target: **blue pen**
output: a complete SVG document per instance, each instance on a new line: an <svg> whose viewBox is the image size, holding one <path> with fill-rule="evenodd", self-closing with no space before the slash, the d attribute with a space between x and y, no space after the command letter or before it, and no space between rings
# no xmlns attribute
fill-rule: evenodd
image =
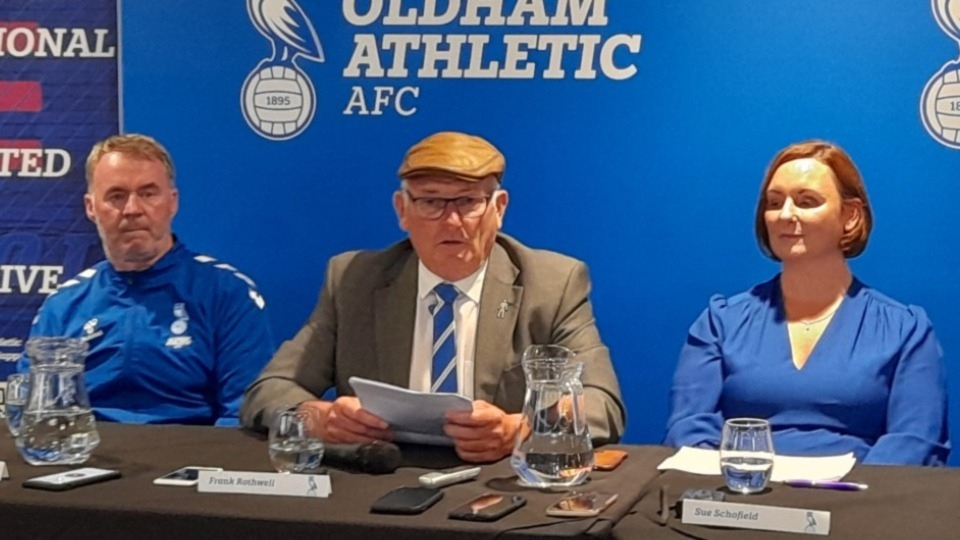
<svg viewBox="0 0 960 540"><path fill-rule="evenodd" d="M787 480L783 483L792 487L807 488L815 488L848 491L860 491L868 489L868 485L862 483L835 481L825 481L803 480Z"/></svg>

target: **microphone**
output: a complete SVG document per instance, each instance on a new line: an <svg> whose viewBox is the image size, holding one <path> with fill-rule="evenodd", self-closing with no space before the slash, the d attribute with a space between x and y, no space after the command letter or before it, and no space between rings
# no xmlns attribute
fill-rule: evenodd
<svg viewBox="0 0 960 540"><path fill-rule="evenodd" d="M338 468L343 468L371 474L385 474L392 473L399 467L401 459L401 452L397 445L387 442L378 440L369 443L355 444L325 444L322 462L326 464Z"/></svg>

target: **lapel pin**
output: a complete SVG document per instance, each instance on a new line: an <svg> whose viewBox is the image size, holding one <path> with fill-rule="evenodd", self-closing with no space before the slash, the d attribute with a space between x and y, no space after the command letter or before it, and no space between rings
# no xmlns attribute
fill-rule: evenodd
<svg viewBox="0 0 960 540"><path fill-rule="evenodd" d="M510 305L505 298L500 303L497 310L497 318L502 319L504 318L509 308Z"/></svg>

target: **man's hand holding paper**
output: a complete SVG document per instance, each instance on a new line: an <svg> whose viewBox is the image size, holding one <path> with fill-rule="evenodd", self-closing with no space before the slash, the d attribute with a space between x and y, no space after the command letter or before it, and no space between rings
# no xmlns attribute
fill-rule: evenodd
<svg viewBox="0 0 960 540"><path fill-rule="evenodd" d="M453 445L454 441L444 432L447 413L458 411L470 413L473 409L471 401L461 395L445 393L425 393L410 390L396 386L358 377L350 377L349 382L364 410L388 423L396 441L424 444Z"/></svg>
<svg viewBox="0 0 960 540"><path fill-rule="evenodd" d="M471 411L452 411L447 413L445 417L444 433L452 439L458 456L466 462L490 462L495 461L509 454L521 425L522 414L508 414L499 408L483 400L475 400Z"/></svg>
<svg viewBox="0 0 960 540"><path fill-rule="evenodd" d="M324 441L334 443L365 443L377 440L393 441L393 433L386 421L362 407L359 399L353 396L342 396L331 402L323 401L306 401L300 406L314 408L319 410L321 415L321 437Z"/></svg>

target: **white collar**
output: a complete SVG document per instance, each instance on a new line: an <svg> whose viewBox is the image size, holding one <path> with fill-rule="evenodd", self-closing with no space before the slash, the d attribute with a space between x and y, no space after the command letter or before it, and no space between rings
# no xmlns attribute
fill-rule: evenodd
<svg viewBox="0 0 960 540"><path fill-rule="evenodd" d="M479 305L483 282L488 264L488 259L475 272L460 280L452 282L459 292L474 302ZM429 295L432 294L434 288L441 283L448 282L428 269L421 260L418 263L418 299L422 301Z"/></svg>

